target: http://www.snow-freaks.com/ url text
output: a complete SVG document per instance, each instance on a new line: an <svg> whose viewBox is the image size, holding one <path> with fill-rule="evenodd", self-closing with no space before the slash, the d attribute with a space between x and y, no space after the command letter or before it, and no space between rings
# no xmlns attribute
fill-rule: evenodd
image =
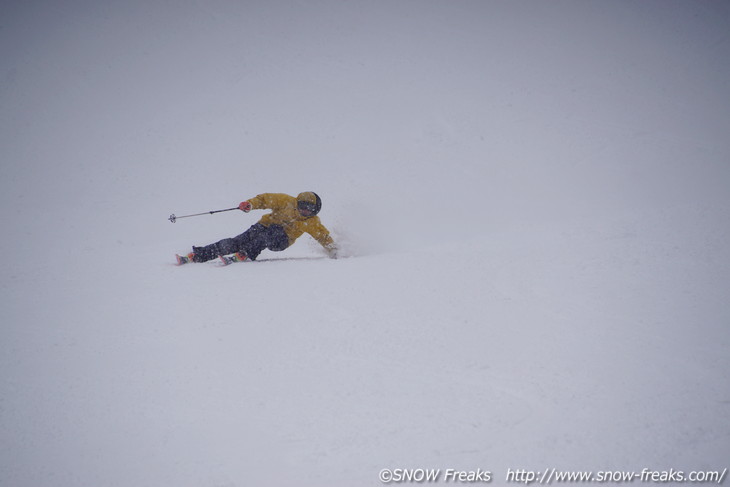
<svg viewBox="0 0 730 487"><path fill-rule="evenodd" d="M621 471L617 470L595 471L566 471L550 468L543 470L513 469L508 467L506 474L501 478L507 483L511 483L529 485L533 484L544 485L567 483L690 483L722 484L726 477L727 469L714 471L656 470L645 468L639 471ZM491 483L496 479L493 471L481 468L473 470L410 468L387 468L380 471L379 478L382 484L425 483L466 484Z"/></svg>

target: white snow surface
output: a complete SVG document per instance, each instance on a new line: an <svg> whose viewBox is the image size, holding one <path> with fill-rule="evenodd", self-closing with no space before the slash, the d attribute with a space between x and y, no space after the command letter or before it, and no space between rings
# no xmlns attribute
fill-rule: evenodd
<svg viewBox="0 0 730 487"><path fill-rule="evenodd" d="M730 62L730 4L716 1L415 1L101 1L4 1L0 7L0 292L0 486L76 486L376 486L381 468L447 468L492 471L492 485L504 485L507 469L620 470L720 470L730 466ZM258 193L316 191L324 201L321 217L343 249L343 258L331 261L308 235L281 254L265 251L258 262L221 267L213 263L175 267L173 255L242 232L263 214L230 212L168 222L166 217L232 207Z"/></svg>

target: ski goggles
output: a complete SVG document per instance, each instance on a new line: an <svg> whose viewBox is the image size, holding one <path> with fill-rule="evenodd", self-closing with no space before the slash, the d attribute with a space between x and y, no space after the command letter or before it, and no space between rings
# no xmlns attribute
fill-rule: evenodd
<svg viewBox="0 0 730 487"><path fill-rule="evenodd" d="M306 216L310 216L316 214L317 210L317 205L314 203L303 201L299 201L297 205L299 212Z"/></svg>

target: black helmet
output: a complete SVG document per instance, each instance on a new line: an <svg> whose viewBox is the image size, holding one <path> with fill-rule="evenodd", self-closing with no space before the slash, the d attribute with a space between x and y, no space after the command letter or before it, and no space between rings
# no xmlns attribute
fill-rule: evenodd
<svg viewBox="0 0 730 487"><path fill-rule="evenodd" d="M304 216L313 216L318 214L322 204L321 199L315 192L302 192L297 197L297 207L300 213Z"/></svg>

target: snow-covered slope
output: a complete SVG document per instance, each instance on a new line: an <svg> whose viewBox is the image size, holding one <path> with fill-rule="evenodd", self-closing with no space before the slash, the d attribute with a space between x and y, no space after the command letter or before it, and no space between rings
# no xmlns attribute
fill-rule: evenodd
<svg viewBox="0 0 730 487"><path fill-rule="evenodd" d="M0 7L0 251L0 486L113 486L378 485L381 468L489 469L495 485L504 484L508 469L619 470L724 470L730 449L730 313L726 304L730 283L730 106L730 8L718 2L457 2L314 2L7 2ZM219 268L214 263L174 267L174 253L242 232L261 215L232 212L168 222L167 216L231 207L262 191L295 193L316 190L325 201L321 216L342 246L346 257L330 261L306 235L285 253L264 252L259 262Z"/></svg>

